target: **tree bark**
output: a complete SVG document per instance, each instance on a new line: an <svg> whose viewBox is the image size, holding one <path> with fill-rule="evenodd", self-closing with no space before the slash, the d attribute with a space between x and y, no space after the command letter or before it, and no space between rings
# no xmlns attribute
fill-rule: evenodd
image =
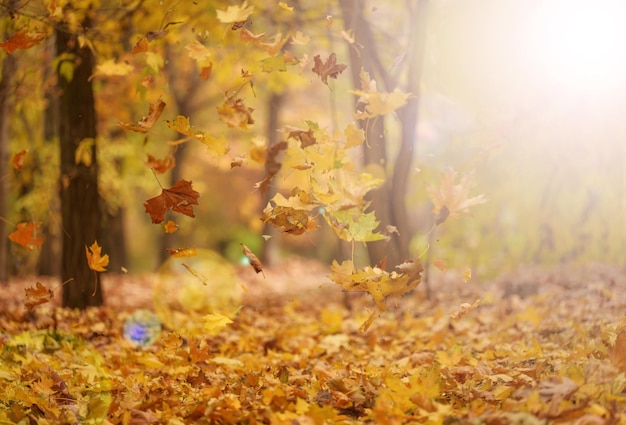
<svg viewBox="0 0 626 425"><path fill-rule="evenodd" d="M11 80L16 68L16 62L15 57L8 54L2 62L2 70L0 80L0 283L7 283L9 275L9 258L8 254L9 248L8 231L6 219L8 215L8 202L9 180L10 169L9 168L9 157L10 109Z"/></svg>
<svg viewBox="0 0 626 425"><path fill-rule="evenodd" d="M103 304L102 289L99 282L99 274L89 269L86 257L85 247L90 246L98 239L101 222L98 187L97 151L95 146L96 134L96 116L92 83L89 79L93 71L94 59L92 52L88 47L80 47L76 36L57 29L56 36L56 47L57 57L63 57L58 66L58 84L61 91L59 99L59 135L61 155L61 169L60 184L63 233L61 268L61 278L63 282L73 279L63 286L63 307L83 309L89 306L98 306ZM91 164L87 165L82 162L76 163L75 153L81 141L89 138L93 142L90 148ZM64 66L74 66L73 77L69 81L61 71ZM87 17L85 27L90 26Z"/></svg>

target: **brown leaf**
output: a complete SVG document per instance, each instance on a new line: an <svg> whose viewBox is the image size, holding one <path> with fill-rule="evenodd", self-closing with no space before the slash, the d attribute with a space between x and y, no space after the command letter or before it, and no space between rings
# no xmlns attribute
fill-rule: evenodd
<svg viewBox="0 0 626 425"><path fill-rule="evenodd" d="M85 250L89 268L92 270L100 272L105 272L107 267L109 263L109 258L108 254L102 255L100 250L102 249L98 244L96 240L90 247L85 246Z"/></svg>
<svg viewBox="0 0 626 425"><path fill-rule="evenodd" d="M241 243L243 253L249 260L251 265L257 274L262 272L263 277L265 277L262 266L260 261L256 256L245 244Z"/></svg>
<svg viewBox="0 0 626 425"><path fill-rule="evenodd" d="M166 104L160 97L157 101L150 103L149 112L148 116L143 117L137 124L133 124L121 122L118 123L119 126L124 129L142 133L147 133L149 129L153 126L161 115Z"/></svg>
<svg viewBox="0 0 626 425"><path fill-rule="evenodd" d="M311 70L318 75L324 84L328 85L328 77L336 79L340 73L342 73L348 66L344 64L336 64L336 57L335 53L331 53L327 61L323 63L319 55L314 56L314 66Z"/></svg>
<svg viewBox="0 0 626 425"><path fill-rule="evenodd" d="M26 299L24 302L25 307L29 310L32 310L35 306L43 304L48 302L52 299L54 295L53 291L48 289L39 282L36 282L36 287L25 288L26 295Z"/></svg>
<svg viewBox="0 0 626 425"><path fill-rule="evenodd" d="M8 235L9 239L13 242L16 243L29 250L40 249L44 239L36 236L41 223L25 222L17 223L17 230Z"/></svg>
<svg viewBox="0 0 626 425"><path fill-rule="evenodd" d="M237 167L241 167L243 164L245 160L245 154L240 154L242 155L236 155L231 161L230 165L231 169Z"/></svg>
<svg viewBox="0 0 626 425"><path fill-rule="evenodd" d="M11 164L16 170L20 170L23 168L24 162L24 157L28 152L28 150L22 150L14 155L12 159Z"/></svg>
<svg viewBox="0 0 626 425"><path fill-rule="evenodd" d="M251 115L254 109L246 106L244 102L241 98L238 98L234 97L227 97L222 106L217 108L218 115L229 127L238 127L246 130L248 125L251 125L255 122Z"/></svg>
<svg viewBox="0 0 626 425"><path fill-rule="evenodd" d="M11 54L17 49L27 49L37 44L42 41L45 37L45 33L35 33L22 29L11 36L7 41L0 43L0 47L4 49L6 53Z"/></svg>
<svg viewBox="0 0 626 425"><path fill-rule="evenodd" d="M151 217L153 223L160 223L164 221L166 211L171 210L191 217L195 217L193 210L193 205L198 205L198 199L200 195L198 192L192 189L192 182L182 179L177 182L169 189L162 189L162 193L158 196L147 200L144 204L145 210Z"/></svg>
<svg viewBox="0 0 626 425"><path fill-rule="evenodd" d="M308 131L300 130L294 130L289 132L288 138L292 138L296 139L300 141L301 148L303 149L316 143L316 139L313 134L313 130L309 129Z"/></svg>
<svg viewBox="0 0 626 425"><path fill-rule="evenodd" d="M148 157L146 165L157 173L162 174L173 168L175 165L175 158L171 154L162 159L158 159L149 154L148 153Z"/></svg>
<svg viewBox="0 0 626 425"><path fill-rule="evenodd" d="M257 183L257 186L262 194L266 194L270 184L273 179L280 170L283 165L275 159L281 151L287 149L288 145L287 141L281 141L276 143L269 148L266 153L266 158L265 165L266 175L263 181Z"/></svg>
<svg viewBox="0 0 626 425"><path fill-rule="evenodd" d="M614 365L622 372L626 372L626 329L623 329L617 336L614 346L609 349L609 358Z"/></svg>

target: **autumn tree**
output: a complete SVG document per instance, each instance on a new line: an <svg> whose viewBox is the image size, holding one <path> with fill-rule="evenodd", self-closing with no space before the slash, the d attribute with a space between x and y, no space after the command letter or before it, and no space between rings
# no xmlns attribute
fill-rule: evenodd
<svg viewBox="0 0 626 425"><path fill-rule="evenodd" d="M372 207L383 226L395 226L399 232L391 235L389 240L369 242L368 247L371 262L376 263L387 257L390 264L397 264L410 257L409 242L416 229L415 225L408 222L406 205L407 185L415 149L419 86L426 36L426 21L428 10L428 0L408 1L398 8L402 13L392 15L394 24L403 31L392 32L372 22L377 14L386 13L393 14L388 8L370 8L371 3L364 0L340 0L345 29L354 38L349 40L350 71L355 90L363 90L363 70L381 84L377 91L391 93L398 89L411 96L406 97L404 105L396 112L400 123L400 140L395 157L387 129L388 122L380 116L360 115L359 124L366 132L366 143L363 148L365 165L379 168L384 175L385 183L371 194ZM364 111L365 105L358 94L354 98L358 109Z"/></svg>

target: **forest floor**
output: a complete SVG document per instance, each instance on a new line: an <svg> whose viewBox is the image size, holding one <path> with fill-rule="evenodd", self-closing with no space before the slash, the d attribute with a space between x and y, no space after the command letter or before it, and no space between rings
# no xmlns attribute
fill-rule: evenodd
<svg viewBox="0 0 626 425"><path fill-rule="evenodd" d="M546 269L522 268L490 282L465 282L462 275L451 272L432 274L430 300L422 287L399 299L387 299L387 308L363 334L358 329L376 307L367 293L344 293L328 280L329 268L311 261L295 260L276 269L265 269L265 278L246 267L237 272L243 291L238 310L227 321L208 322L206 317L185 316L189 324L198 321L207 332L185 333L180 329L163 329L152 345L141 348L124 337L124 323L139 309L153 309L155 298L169 296L155 292L155 276L103 275L106 306L81 313L59 309L60 288L55 280L38 279L46 288L55 289L53 301L27 310L23 305L26 287L32 287L37 279L19 279L2 288L0 305L0 423L99 423L148 424L225 423L311 424L360 423L385 424L421 423L436 424L626 424L626 269L600 265Z"/></svg>

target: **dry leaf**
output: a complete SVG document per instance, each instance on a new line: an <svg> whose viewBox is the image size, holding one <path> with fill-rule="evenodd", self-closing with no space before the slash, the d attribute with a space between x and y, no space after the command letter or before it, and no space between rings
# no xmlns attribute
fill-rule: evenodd
<svg viewBox="0 0 626 425"><path fill-rule="evenodd" d="M241 243L243 253L249 260L251 265L257 274L262 272L263 277L265 277L262 266L260 261L256 256L245 244Z"/></svg>
<svg viewBox="0 0 626 425"><path fill-rule="evenodd" d="M96 240L89 248L85 245L85 249L88 265L90 269L99 272L105 272L107 267L109 263L109 258L108 253L102 256L101 249Z"/></svg>
<svg viewBox="0 0 626 425"><path fill-rule="evenodd" d="M23 168L25 155L28 153L28 150L22 150L14 155L11 162L12 167L17 170L21 170Z"/></svg>
<svg viewBox="0 0 626 425"><path fill-rule="evenodd" d="M336 57L335 53L331 53L325 63L324 61L323 63L319 55L314 56L314 66L311 70L318 75L323 83L328 85L328 78L332 78L336 79L340 73L342 73L348 66L344 64L336 64Z"/></svg>
<svg viewBox="0 0 626 425"><path fill-rule="evenodd" d="M42 223L40 222L36 223L30 222L17 223L17 230L8 235L9 239L13 242L16 243L29 250L40 249L44 239L37 236L38 230Z"/></svg>
<svg viewBox="0 0 626 425"><path fill-rule="evenodd" d="M26 296L26 300L24 302L25 307L29 310L32 310L35 306L43 304L48 302L52 299L54 295L53 291L48 289L44 286L37 280L35 287L30 287L25 289Z"/></svg>
<svg viewBox="0 0 626 425"><path fill-rule="evenodd" d="M137 124L133 124L121 122L118 123L119 126L124 129L142 133L147 133L149 129L153 126L161 115L166 104L160 97L157 101L150 103L149 112L148 116L143 117Z"/></svg>
<svg viewBox="0 0 626 425"><path fill-rule="evenodd" d="M162 189L162 193L158 196L147 200L144 204L145 212L149 214L153 223L157 224L163 222L166 212L170 209L174 211L191 217L195 217L193 210L193 205L198 205L198 199L200 194L192 188L192 182L182 179L177 182L169 189Z"/></svg>
<svg viewBox="0 0 626 425"><path fill-rule="evenodd" d="M480 297L472 304L467 303L463 303L459 306L459 310L451 314L450 313L450 318L454 320L457 320L467 315L476 309L479 305L481 301Z"/></svg>
<svg viewBox="0 0 626 425"><path fill-rule="evenodd" d="M173 168L175 165L175 158L170 154L162 159L158 159L149 154L148 153L148 157L146 165L157 173L162 174Z"/></svg>
<svg viewBox="0 0 626 425"><path fill-rule="evenodd" d="M6 53L11 54L17 49L27 49L37 44L42 41L45 37L45 33L28 32L28 31L24 29L17 32L10 37L7 41L0 43L0 47L4 49Z"/></svg>

